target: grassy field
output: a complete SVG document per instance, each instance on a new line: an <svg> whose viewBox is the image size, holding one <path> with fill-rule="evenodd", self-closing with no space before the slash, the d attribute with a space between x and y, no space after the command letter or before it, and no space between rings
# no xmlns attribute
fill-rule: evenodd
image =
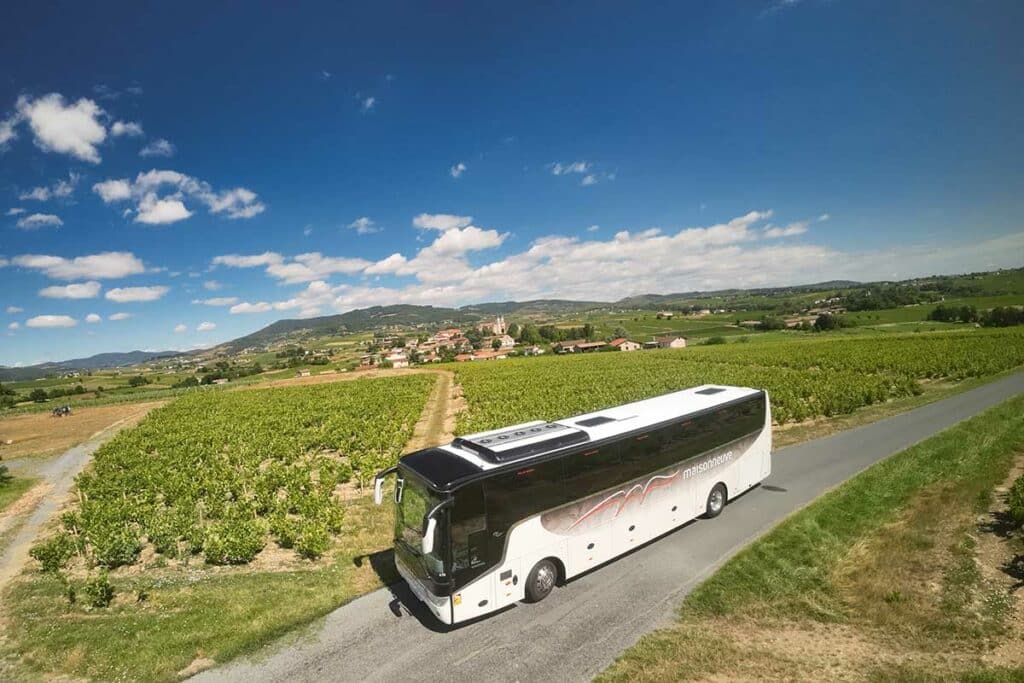
<svg viewBox="0 0 1024 683"><path fill-rule="evenodd" d="M37 480L29 477L15 477L5 483L0 483L0 513L2 513L13 503L17 500L35 484Z"/></svg>
<svg viewBox="0 0 1024 683"><path fill-rule="evenodd" d="M1024 468L1024 397L1019 397L952 428L873 467L814 502L737 555L684 600L676 624L645 636L597 679L604 682L717 679L826 680L1022 680L1024 657L1019 641L1024 612L1013 591L1022 578L1014 569L1024 546L1007 529L1003 486Z"/></svg>

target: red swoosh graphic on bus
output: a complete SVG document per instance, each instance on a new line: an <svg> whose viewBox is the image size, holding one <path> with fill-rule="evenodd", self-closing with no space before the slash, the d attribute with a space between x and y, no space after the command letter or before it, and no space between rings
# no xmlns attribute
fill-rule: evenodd
<svg viewBox="0 0 1024 683"><path fill-rule="evenodd" d="M620 496L625 496L616 512L615 517L620 514L634 493L639 491L641 495L640 501L642 505L650 490L670 485L678 476L682 470L677 470L670 475L655 475L643 485L637 484L633 485L628 491L620 490L609 496L585 513L567 528L571 530L591 516L604 509L614 502Z"/></svg>

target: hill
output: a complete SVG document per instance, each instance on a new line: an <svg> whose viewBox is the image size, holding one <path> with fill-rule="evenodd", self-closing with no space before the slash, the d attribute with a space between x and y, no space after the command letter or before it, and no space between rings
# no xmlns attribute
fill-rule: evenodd
<svg viewBox="0 0 1024 683"><path fill-rule="evenodd" d="M57 373L80 370L126 367L149 361L155 359L173 357L182 354L174 351L142 351L136 350L128 352L106 352L87 357L54 362L50 362L24 367L0 367L0 381L16 381L31 380Z"/></svg>

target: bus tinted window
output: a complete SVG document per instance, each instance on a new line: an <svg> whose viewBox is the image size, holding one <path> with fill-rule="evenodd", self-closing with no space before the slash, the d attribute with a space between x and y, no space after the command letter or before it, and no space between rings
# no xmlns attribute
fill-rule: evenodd
<svg viewBox="0 0 1024 683"><path fill-rule="evenodd" d="M489 526L492 530L507 529L510 525L526 517L560 505L566 502L564 491L561 460L555 460L547 462L527 463L509 472L498 474L486 482L487 511Z"/></svg>
<svg viewBox="0 0 1024 683"><path fill-rule="evenodd" d="M620 483L634 479L650 473L658 468L655 452L662 438L661 432L665 430L652 430L652 432L625 437L619 444L619 449L621 464Z"/></svg>
<svg viewBox="0 0 1024 683"><path fill-rule="evenodd" d="M485 508L482 483L477 482L460 488L455 494L451 517L451 536L453 563L453 570L457 572L482 566L486 563L487 552L486 543L486 523Z"/></svg>
<svg viewBox="0 0 1024 683"><path fill-rule="evenodd" d="M620 449L611 444L601 448L592 448L569 455L565 458L565 493L568 500L576 500L591 494L620 484L623 480L623 472L620 464L619 453Z"/></svg>

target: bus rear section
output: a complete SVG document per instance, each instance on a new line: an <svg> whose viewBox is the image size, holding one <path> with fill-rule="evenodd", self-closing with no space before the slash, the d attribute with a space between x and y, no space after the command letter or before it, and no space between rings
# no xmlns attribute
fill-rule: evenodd
<svg viewBox="0 0 1024 683"><path fill-rule="evenodd" d="M399 571L415 593L443 623L459 623L523 600L542 600L555 585L627 552L700 516L716 517L728 501L761 482L771 471L771 424L769 399L764 391L734 387L703 386L556 422L533 422L456 439L453 443L403 456L398 466L377 476L378 499L383 477L396 472L395 556Z"/></svg>

